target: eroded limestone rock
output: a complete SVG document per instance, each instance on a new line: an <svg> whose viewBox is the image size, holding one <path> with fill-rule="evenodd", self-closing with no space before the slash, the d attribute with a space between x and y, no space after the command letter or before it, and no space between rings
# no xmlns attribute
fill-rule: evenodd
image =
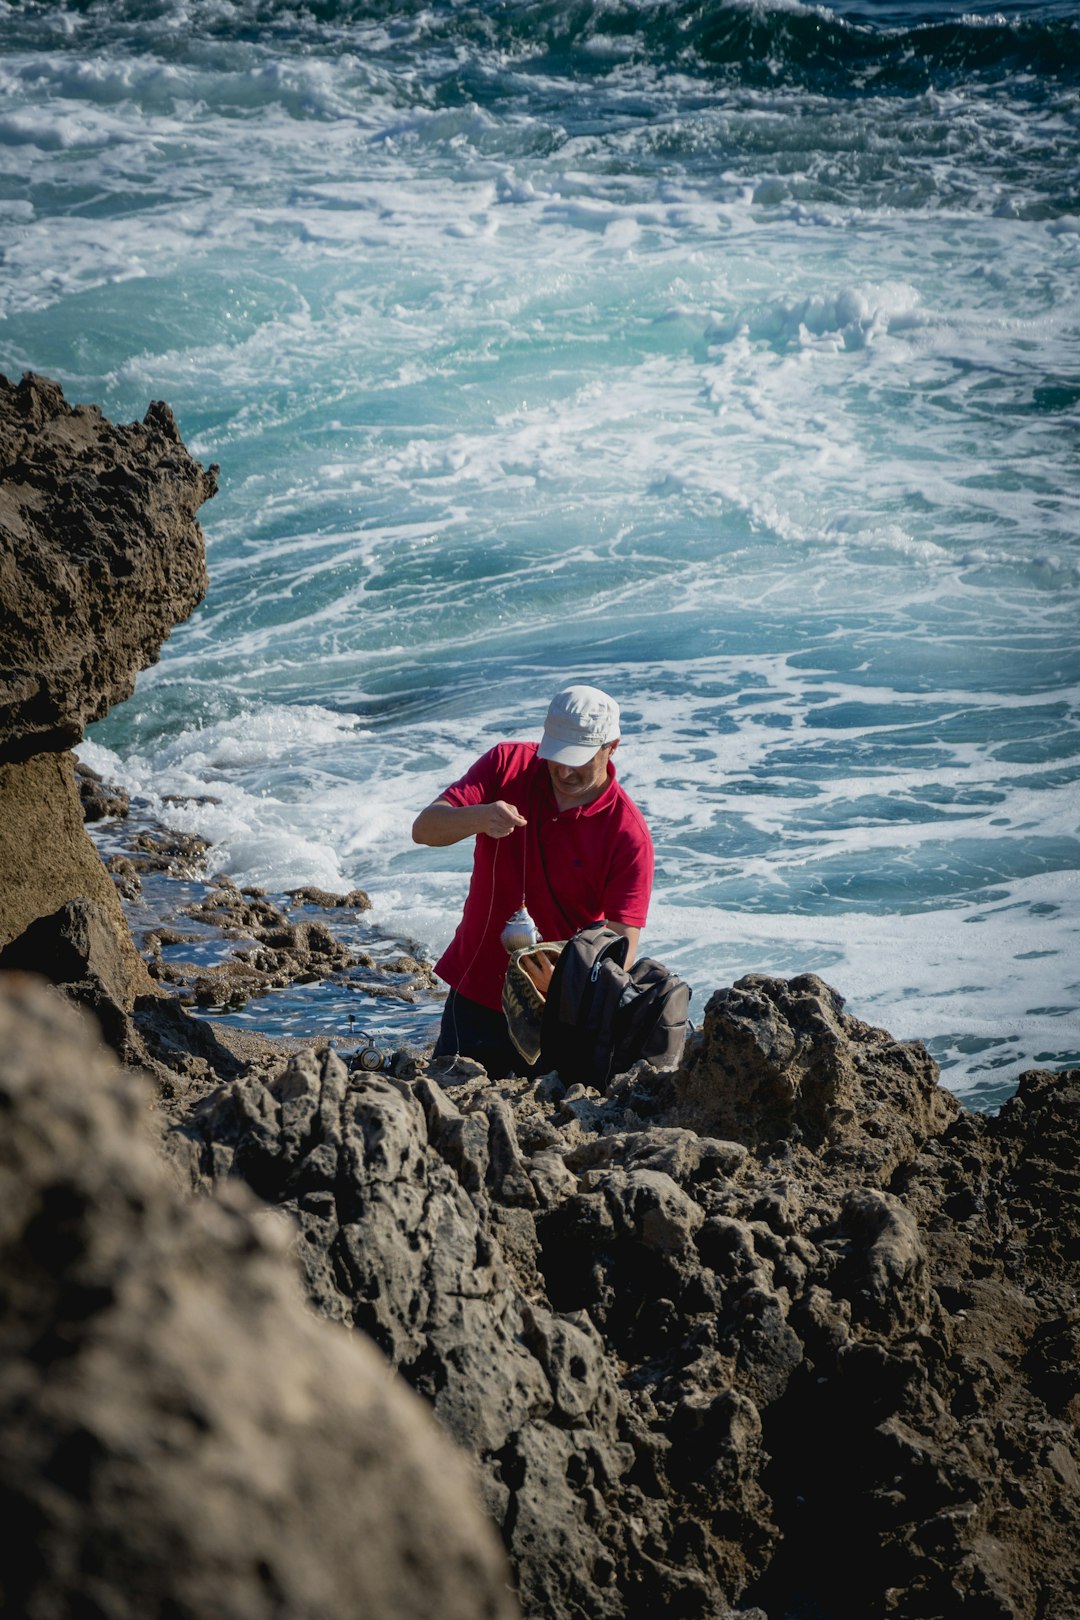
<svg viewBox="0 0 1080 1620"><path fill-rule="evenodd" d="M0 379L0 948L71 902L103 908L125 961L126 982L118 1001L125 1010L153 987L131 941L115 889L83 827L83 809L69 748L110 706L131 695L138 670L154 662L172 627L190 614L206 590L204 546L195 511L216 489L216 469L205 470L187 454L167 406L152 404L143 423L116 427L93 406L69 407L58 384L28 372L18 384Z"/></svg>
<svg viewBox="0 0 1080 1620"><path fill-rule="evenodd" d="M0 764L0 950L21 936L40 919L52 916L74 901L102 911L124 964L122 981L113 986L126 1009L138 994L153 994L155 986L133 943L116 890L85 828L71 754L45 753L19 763Z"/></svg>
<svg viewBox="0 0 1080 1620"><path fill-rule="evenodd" d="M881 1178L906 1159L926 1137L940 1133L960 1109L954 1098L937 1085L937 1067L921 1044L896 1042L889 1034L843 1013L843 997L811 973L787 981L753 973L714 993L706 1007L702 1032L690 1043L676 1082L677 1117L702 1134L730 1137L765 1147L772 1140L832 1148L829 1162L836 1170L844 1160L849 1176Z"/></svg>
<svg viewBox="0 0 1080 1620"><path fill-rule="evenodd" d="M702 1037L674 1075L639 1069L603 1094L547 1077L491 1083L475 1066L454 1071L450 1093L417 1061L395 1076L349 1076L331 1053L239 1080L208 1099L170 1136L169 1149L198 1189L238 1174L294 1219L310 1298L324 1313L366 1329L477 1459L487 1507L502 1530L529 1615L557 1620L673 1615L826 1613L834 1620L1037 1617L1067 1612L1080 1493L1076 1378L1076 1122L1080 1075L1029 1080L998 1121L961 1114L924 1051L846 1017L835 992L808 976L792 982L756 979L712 1000ZM1024 1238L1011 1233L1009 1208L1023 1212ZM1031 1293L1034 1265L1046 1271L1041 1294Z"/></svg>
<svg viewBox="0 0 1080 1620"><path fill-rule="evenodd" d="M57 384L28 372L17 385L0 376L0 597L7 614L0 693L0 762L66 749L81 738L85 726L131 695L137 671L154 662L171 629L192 612L206 590L204 546L195 513L216 489L216 468L205 470L188 455L167 405L152 403L142 424L113 425L93 405L69 406Z"/></svg>

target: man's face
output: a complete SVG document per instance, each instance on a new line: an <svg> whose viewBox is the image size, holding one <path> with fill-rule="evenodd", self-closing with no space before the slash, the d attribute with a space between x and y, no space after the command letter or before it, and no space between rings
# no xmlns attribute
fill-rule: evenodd
<svg viewBox="0 0 1080 1620"><path fill-rule="evenodd" d="M611 743L602 746L591 759L583 765L574 767L546 761L553 787L559 800L577 804L586 804L598 797L607 784L607 765L617 743Z"/></svg>

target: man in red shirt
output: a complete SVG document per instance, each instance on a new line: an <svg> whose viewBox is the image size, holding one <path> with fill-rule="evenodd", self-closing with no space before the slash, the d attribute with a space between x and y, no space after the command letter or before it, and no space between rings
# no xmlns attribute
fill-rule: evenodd
<svg viewBox="0 0 1080 1620"><path fill-rule="evenodd" d="M416 843L441 847L475 836L473 871L460 925L435 970L451 986L434 1055L463 1054L481 1062L493 1078L522 1070L524 1064L510 1038L500 1000L508 957L499 936L507 920L524 902L544 940L566 939L582 927L601 922L629 939L627 966L633 960L648 910L654 867L651 837L639 810L617 782L612 760L621 734L616 701L594 687L574 685L558 693L549 706L541 743L504 742L495 746L417 816L411 832Z"/></svg>

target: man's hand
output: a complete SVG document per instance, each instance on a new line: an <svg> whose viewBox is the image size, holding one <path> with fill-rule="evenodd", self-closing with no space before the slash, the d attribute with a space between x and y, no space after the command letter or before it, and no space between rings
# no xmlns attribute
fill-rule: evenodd
<svg viewBox="0 0 1080 1620"><path fill-rule="evenodd" d="M476 808L486 813L486 824L480 829L493 838L502 838L527 824L526 820L514 806L504 801L497 801Z"/></svg>
<svg viewBox="0 0 1080 1620"><path fill-rule="evenodd" d="M526 824L526 820L514 806L502 800L474 806L453 806L444 799L438 799L421 811L411 829L414 842L435 847L444 847L480 833L493 838L504 838Z"/></svg>

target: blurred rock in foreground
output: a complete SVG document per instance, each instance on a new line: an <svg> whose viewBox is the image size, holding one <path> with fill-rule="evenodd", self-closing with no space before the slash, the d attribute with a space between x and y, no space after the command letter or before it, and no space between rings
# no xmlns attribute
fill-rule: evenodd
<svg viewBox="0 0 1080 1620"><path fill-rule="evenodd" d="M0 1409L4 1435L0 1471L6 1550L0 1572L0 1610L30 1620L79 1614L133 1620L164 1614L201 1620L427 1620L428 1616L497 1620L515 1615L501 1549L478 1506L467 1464L444 1439L431 1416L364 1339L319 1321L305 1308L286 1250L289 1226L233 1185L223 1198L194 1202L182 1193L150 1139L146 1119L150 1082L117 1066L86 1017L65 1007L55 991L19 975L0 976L0 1075L2 1203Z"/></svg>

